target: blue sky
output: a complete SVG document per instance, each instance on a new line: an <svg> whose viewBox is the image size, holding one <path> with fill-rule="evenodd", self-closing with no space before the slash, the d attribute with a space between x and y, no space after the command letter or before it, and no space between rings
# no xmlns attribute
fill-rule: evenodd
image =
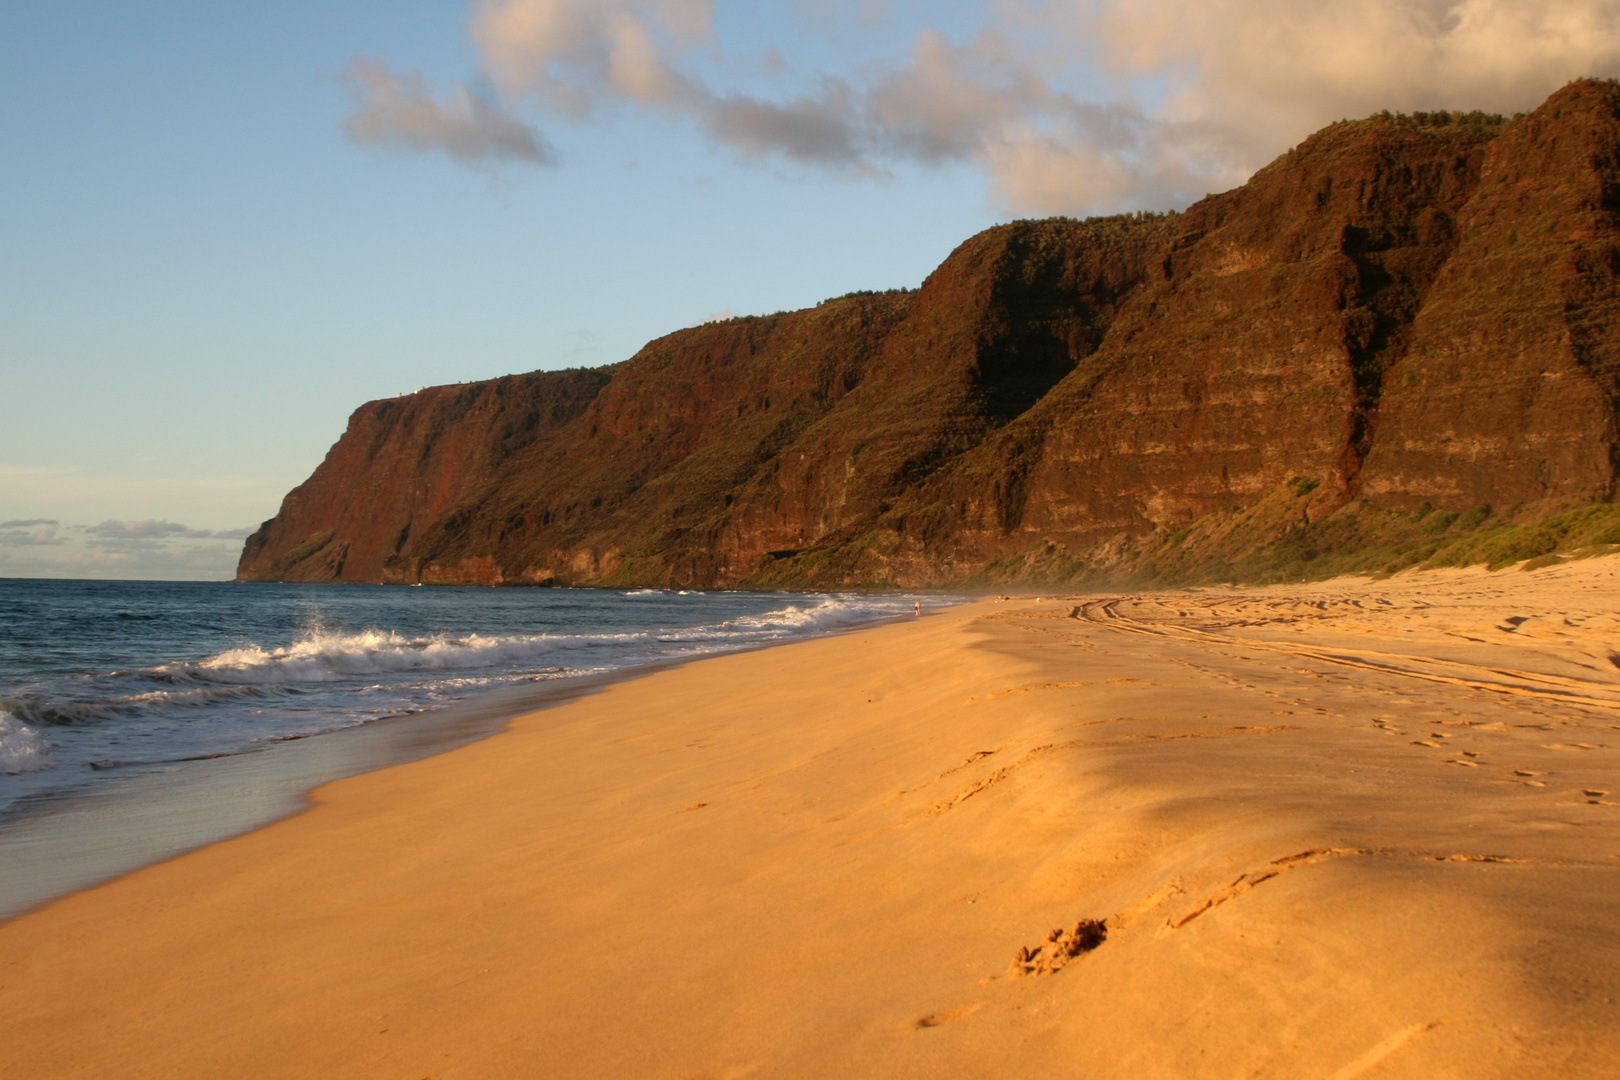
<svg viewBox="0 0 1620 1080"><path fill-rule="evenodd" d="M1326 121L1383 108L1527 108L1574 75L1615 73L1614 4L1375 0L1352 34L1310 6L1273 0L1228 4L1217 26L1191 1L996 4L815 0L746 4L681 0L431 0L385 4L347 0L248 5L152 0L13 5L0 45L0 359L0 575L230 577L243 530L272 515L284 493L310 473L359 403L435 384L626 359L648 339L709 317L805 306L852 289L913 286L973 231L1012 217L1169 207L1228 186ZM1289 48L1244 52L1281 28L1293 34Z"/></svg>

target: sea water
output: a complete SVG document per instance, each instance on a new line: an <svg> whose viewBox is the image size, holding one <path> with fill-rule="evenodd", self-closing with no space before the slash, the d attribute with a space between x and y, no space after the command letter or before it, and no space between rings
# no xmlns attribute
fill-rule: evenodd
<svg viewBox="0 0 1620 1080"><path fill-rule="evenodd" d="M496 729L503 718L579 686L642 666L821 635L953 601L947 597L903 594L723 592L0 579L0 913L269 820L289 810L287 791L439 749Z"/></svg>
<svg viewBox="0 0 1620 1080"><path fill-rule="evenodd" d="M512 683L559 679L801 638L912 611L915 597L895 594L801 594L651 590L539 589L0 579L0 816L20 803L183 761L260 751L280 742L430 710Z"/></svg>

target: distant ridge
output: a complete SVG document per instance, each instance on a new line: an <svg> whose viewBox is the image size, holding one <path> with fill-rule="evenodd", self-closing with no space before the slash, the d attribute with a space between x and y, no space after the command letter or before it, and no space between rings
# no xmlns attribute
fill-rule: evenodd
<svg viewBox="0 0 1620 1080"><path fill-rule="evenodd" d="M239 580L725 587L913 586L1045 582L1265 580L1448 561L1504 562L1620 543L1620 513L1613 504L1620 458L1620 90L1613 81L1580 80L1512 120L1478 113L1383 114L1326 127L1234 189L1177 214L1014 222L969 238L916 290L850 294L806 310L710 323L653 340L630 360L602 369L535 373L425 391L361 406L323 464L244 545Z"/></svg>

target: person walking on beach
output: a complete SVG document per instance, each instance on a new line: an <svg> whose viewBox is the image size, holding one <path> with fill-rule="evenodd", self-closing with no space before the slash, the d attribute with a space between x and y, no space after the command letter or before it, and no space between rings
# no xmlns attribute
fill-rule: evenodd
<svg viewBox="0 0 1620 1080"><path fill-rule="evenodd" d="M920 617L921 611L921 606L920 599L915 601L915 607L916 615Z"/></svg>

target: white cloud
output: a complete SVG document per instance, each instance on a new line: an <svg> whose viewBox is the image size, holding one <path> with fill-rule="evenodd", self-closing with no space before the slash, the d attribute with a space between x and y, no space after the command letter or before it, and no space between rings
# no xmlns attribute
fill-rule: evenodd
<svg viewBox="0 0 1620 1080"><path fill-rule="evenodd" d="M1176 163L1191 176L1236 168L1247 173L1325 123L1382 110L1478 109L1508 113L1532 108L1573 77L1620 74L1620 5L1610 0L1367 0L1353 5L1305 3L1294 0L1112 0L1099 6L1075 4L1069 8L1068 35L1090 35L1101 44L1098 59L1124 86L1155 79L1165 88L1147 143L1154 158Z"/></svg>
<svg viewBox="0 0 1620 1080"><path fill-rule="evenodd" d="M0 548L0 577L36 577L169 580L226 580L233 576L240 551L239 545L204 544L181 546L162 546L147 550L114 550L69 546L47 552L34 549L22 551Z"/></svg>
<svg viewBox="0 0 1620 1080"><path fill-rule="evenodd" d="M829 83L820 98L805 98L776 103L737 93L707 101L701 117L706 129L720 141L746 156L779 155L802 164L833 166L859 173L873 169L859 144L859 132L850 117L847 92L841 84Z"/></svg>
<svg viewBox="0 0 1620 1080"><path fill-rule="evenodd" d="M298 478L267 476L195 476L154 478L91 474L76 468L0 465L0 506L32 516L0 520L0 576L24 576L219 580L231 578L250 527L211 529L158 516L151 511L163 507L176 516L198 514L216 525L264 518Z"/></svg>
<svg viewBox="0 0 1620 1080"><path fill-rule="evenodd" d="M676 70L674 61L686 52L711 40L714 25L710 0L484 0L475 7L470 30L493 82L506 98L530 97L569 116L584 117L606 103L669 104L688 97L703 98L704 91Z"/></svg>
<svg viewBox="0 0 1620 1080"><path fill-rule="evenodd" d="M996 197L1014 213L1163 208L1232 186L1286 147L1333 120L1387 109L1529 109L1572 77L1620 74L1620 3L1615 0L1367 0L1348 6L1296 0L984 0L976 33L954 40L937 26L919 25L903 53L830 71L795 62L792 39L762 44L754 69L776 72L786 93L729 85L710 0L481 0L472 11L471 35L497 97L580 123L610 109L642 109L687 121L745 158L773 157L850 176L886 175L896 164L966 162L983 168ZM468 161L477 156L454 148L467 124L440 123L446 108L419 82L404 88L380 82L416 121L386 126L401 146L442 149ZM833 19L864 25L896 18L889 5L798 0L797 14L827 31ZM492 115L517 123L501 106L484 103ZM464 111L480 102L462 88Z"/></svg>
<svg viewBox="0 0 1620 1080"><path fill-rule="evenodd" d="M343 124L349 139L360 144L415 151L438 150L465 164L483 165L507 162L548 165L556 163L556 152L539 132L498 105L478 96L464 84L453 85L448 95L440 96L418 72L395 73L380 61L357 59L350 62L345 77L355 101L355 108Z"/></svg>
<svg viewBox="0 0 1620 1080"><path fill-rule="evenodd" d="M133 521L106 520L96 525L64 525L52 518L0 522L0 576L178 579L217 580L232 577L248 528L217 531L194 529L174 522L152 519Z"/></svg>
<svg viewBox="0 0 1620 1080"><path fill-rule="evenodd" d="M57 535L61 523L53 519L36 518L31 519L0 522L0 547L60 546L65 541Z"/></svg>
<svg viewBox="0 0 1620 1080"><path fill-rule="evenodd" d="M208 530L196 530L173 522L149 519L140 521L124 521L106 520L95 526L75 527L92 538L92 543L101 542L145 541L179 538L198 539L212 537L213 533Z"/></svg>

